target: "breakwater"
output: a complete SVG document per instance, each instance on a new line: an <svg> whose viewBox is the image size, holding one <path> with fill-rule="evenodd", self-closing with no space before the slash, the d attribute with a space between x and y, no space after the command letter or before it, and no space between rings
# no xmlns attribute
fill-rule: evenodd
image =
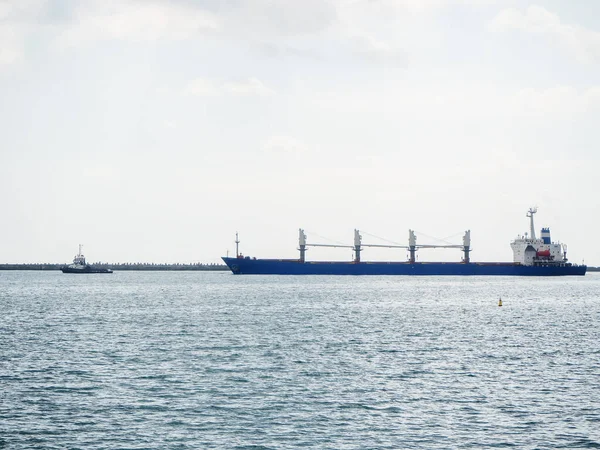
<svg viewBox="0 0 600 450"><path fill-rule="evenodd" d="M111 269L115 271L122 271L126 270L133 271L229 271L228 267L223 264L205 264L199 263L185 264L147 263L94 263L90 265L95 267ZM0 264L0 270L45 270L49 271L58 270L67 264L43 263L31 263L27 264Z"/></svg>

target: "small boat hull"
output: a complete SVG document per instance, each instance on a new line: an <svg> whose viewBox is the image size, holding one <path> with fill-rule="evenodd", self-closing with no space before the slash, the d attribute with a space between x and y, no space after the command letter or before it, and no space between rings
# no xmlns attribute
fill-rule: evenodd
<svg viewBox="0 0 600 450"><path fill-rule="evenodd" d="M62 273L81 274L89 274L110 273L114 272L110 269L100 268L96 268L88 266L81 268L75 268L67 266L61 268Z"/></svg>

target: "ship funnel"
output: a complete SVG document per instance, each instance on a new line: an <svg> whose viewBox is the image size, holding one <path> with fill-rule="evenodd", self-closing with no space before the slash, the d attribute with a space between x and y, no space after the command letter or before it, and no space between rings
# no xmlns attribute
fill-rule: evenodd
<svg viewBox="0 0 600 450"><path fill-rule="evenodd" d="M541 231L541 237L543 241L543 243L548 245L551 244L550 229L548 228L542 228Z"/></svg>

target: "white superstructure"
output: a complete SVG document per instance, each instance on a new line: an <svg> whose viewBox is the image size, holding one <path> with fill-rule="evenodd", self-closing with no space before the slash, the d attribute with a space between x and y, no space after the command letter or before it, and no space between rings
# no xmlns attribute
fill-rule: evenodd
<svg viewBox="0 0 600 450"><path fill-rule="evenodd" d="M533 215L537 212L537 208L530 208L526 216L530 219L530 234L525 233L525 236L519 236L510 244L513 251L513 262L528 266L537 265L557 265L567 263L566 250L566 246L559 243L551 243L550 232L549 228L542 228L540 238L536 238L534 226L534 222Z"/></svg>
<svg viewBox="0 0 600 450"><path fill-rule="evenodd" d="M85 257L82 253L82 246L83 245L79 244L79 250L78 254L74 257L73 261L74 262L67 267L75 269L81 268L84 268L87 264L85 258Z"/></svg>

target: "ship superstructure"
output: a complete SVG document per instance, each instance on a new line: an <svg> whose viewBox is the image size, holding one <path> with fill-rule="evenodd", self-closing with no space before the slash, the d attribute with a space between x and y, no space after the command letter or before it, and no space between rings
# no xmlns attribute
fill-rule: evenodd
<svg viewBox="0 0 600 450"><path fill-rule="evenodd" d="M299 229L299 259L257 259L239 254L239 239L236 232L236 258L224 257L222 258L234 274L319 274L342 275L515 275L541 276L585 275L586 265L575 265L568 262L566 255L566 245L551 242L549 228L543 228L539 240L535 234L533 218L538 208L530 208L526 216L530 218L530 235L518 236L511 244L513 252L513 262L472 262L470 257L471 247L471 231L466 229L462 238L462 244L433 245L417 244L417 237L414 230L408 230L408 246L392 244L363 244L361 232L355 228L353 245L309 243L303 229ZM324 247L349 248L353 250L353 261L306 261L306 252L309 247ZM409 252L407 261L362 261L361 254L364 248L379 247L405 249ZM459 262L417 262L416 253L419 249L448 248L458 249L464 254Z"/></svg>
<svg viewBox="0 0 600 450"><path fill-rule="evenodd" d="M79 268L84 267L88 264L86 262L85 257L82 252L82 246L83 245L79 244L79 249L78 254L74 257L73 262L70 266L74 268Z"/></svg>
<svg viewBox="0 0 600 450"><path fill-rule="evenodd" d="M566 245L558 243L552 243L549 228L541 228L541 238L536 237L534 225L534 216L537 212L537 208L530 208L526 216L530 219L530 233L518 237L510 244L513 251L513 262L526 266L545 265L559 265L567 263L567 249Z"/></svg>

